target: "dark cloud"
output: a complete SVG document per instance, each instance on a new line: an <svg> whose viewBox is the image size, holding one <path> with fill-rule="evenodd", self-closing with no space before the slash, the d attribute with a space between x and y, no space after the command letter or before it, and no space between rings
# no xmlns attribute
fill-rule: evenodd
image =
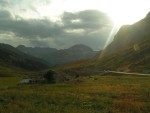
<svg viewBox="0 0 150 113"><path fill-rule="evenodd" d="M5 10L0 10L0 20L3 20L4 22L8 20L11 21L12 17L11 13Z"/></svg>
<svg viewBox="0 0 150 113"><path fill-rule="evenodd" d="M8 32L12 32L17 36L15 37L20 37L24 39L29 39L32 45L37 46L48 46L55 45L55 47L61 48L65 48L73 45L79 43L89 45L94 49L97 49L103 47L107 39L109 33L112 27L112 23L110 19L103 13L95 10L91 10L81 11L76 13L72 13L66 12L61 16L60 21L61 19L61 25L60 22L53 22L47 19L30 19L26 20L20 17L21 18L14 18L18 16L12 17L12 15L7 11L1 10L0 13L0 32L6 33ZM37 40L37 38L39 39L41 40Z"/></svg>
<svg viewBox="0 0 150 113"><path fill-rule="evenodd" d="M58 37L56 36L62 32L60 31L62 31L60 26L58 25L57 24L45 19L41 20L37 20L33 19L27 20L21 19L23 18L15 19L11 18L11 14L9 12L5 11L0 11L0 31L7 32L13 32L18 36L26 38L30 38L39 37L43 38L48 37Z"/></svg>
<svg viewBox="0 0 150 113"><path fill-rule="evenodd" d="M38 47L48 47L49 45L50 44L46 41L48 40L43 40L35 39L31 39L30 42L33 46Z"/></svg>
<svg viewBox="0 0 150 113"><path fill-rule="evenodd" d="M84 10L86 11L81 11L77 13L71 13L65 12L62 18L62 20L66 28L70 28L81 29L79 28L88 29L94 30L97 29L101 29L101 28L109 25L113 25L112 24L111 20L107 17L107 15L99 11L95 10Z"/></svg>

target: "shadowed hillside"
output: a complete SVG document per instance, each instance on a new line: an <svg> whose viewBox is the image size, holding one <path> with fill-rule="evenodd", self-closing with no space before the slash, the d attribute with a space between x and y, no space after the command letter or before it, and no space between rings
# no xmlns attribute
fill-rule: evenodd
<svg viewBox="0 0 150 113"><path fill-rule="evenodd" d="M47 63L44 61L40 59L33 57L21 52L15 48L7 44L2 44L1 42L0 47L0 66L13 67L17 67L29 70L41 70L49 67L48 63Z"/></svg>

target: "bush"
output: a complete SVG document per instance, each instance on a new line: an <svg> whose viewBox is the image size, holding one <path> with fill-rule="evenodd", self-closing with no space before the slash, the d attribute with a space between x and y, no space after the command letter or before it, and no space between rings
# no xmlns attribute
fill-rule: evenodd
<svg viewBox="0 0 150 113"><path fill-rule="evenodd" d="M55 79L54 74L55 76L55 71L54 70L50 70L45 74L44 75L45 80L46 79L48 83L55 83Z"/></svg>

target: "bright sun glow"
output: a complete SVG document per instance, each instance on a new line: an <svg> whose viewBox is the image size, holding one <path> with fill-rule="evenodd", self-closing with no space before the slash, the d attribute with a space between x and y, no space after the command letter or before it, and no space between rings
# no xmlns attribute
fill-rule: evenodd
<svg viewBox="0 0 150 113"><path fill-rule="evenodd" d="M43 6L38 6L38 10L41 16L48 16L52 18L54 18L59 15L65 11L71 12L75 12L83 10L92 9L96 9L103 12L107 13L113 20L114 22L118 27L124 24L132 24L137 21L144 17L146 14L150 9L149 5L150 3L150 1L148 0L54 0L56 1L52 1L50 4Z"/></svg>
<svg viewBox="0 0 150 113"><path fill-rule="evenodd" d="M58 19L61 14L65 11L70 12L77 12L79 11L93 9L101 11L109 15L112 19L117 27L119 27L125 24L132 24L141 19L150 11L150 6L149 8L150 1L148 0L51 0L51 2L47 4L41 5L37 5L35 6L38 12L38 16L43 17L47 17L55 21L56 20Z"/></svg>
<svg viewBox="0 0 150 113"><path fill-rule="evenodd" d="M106 0L100 3L104 4L100 7L98 8L97 6L97 9L101 10L99 11L103 11L105 12L111 17L114 22L114 26L111 31L109 35L105 45L104 48L110 43L113 38L115 32L123 25L128 24L132 24L136 22L137 21L138 21L146 16L146 15L150 10L149 4L150 2L149 0L137 0L139 1L135 0L117 0L109 1L111 0Z"/></svg>
<svg viewBox="0 0 150 113"><path fill-rule="evenodd" d="M53 1L51 3L37 6L36 5L37 9L38 13L39 11L39 16L42 17L47 17L51 19L52 21L56 21L60 15L64 12L64 9L63 0L57 0Z"/></svg>
<svg viewBox="0 0 150 113"><path fill-rule="evenodd" d="M104 8L103 10L107 12L113 20L118 27L125 24L132 24L141 19L145 17L144 16L148 13L149 9L150 9L148 3L149 5L150 1L148 0L137 0L139 1L135 0L115 0L111 3L110 4L108 0L104 3L108 5L108 7L102 7Z"/></svg>
<svg viewBox="0 0 150 113"><path fill-rule="evenodd" d="M149 0L50 0L52 1L44 5L36 6L38 12L41 17L48 17L52 19L53 20L57 20L61 14L65 11L70 12L77 12L82 10L95 9L103 12L108 14L112 19L117 27L119 27L125 24L132 24L137 21L143 18L150 10L149 4L150 2Z"/></svg>

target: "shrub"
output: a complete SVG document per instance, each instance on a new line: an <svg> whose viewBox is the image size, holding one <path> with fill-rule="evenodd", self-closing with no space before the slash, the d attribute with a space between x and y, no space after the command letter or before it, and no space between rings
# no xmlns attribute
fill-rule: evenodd
<svg viewBox="0 0 150 113"><path fill-rule="evenodd" d="M44 74L44 78L46 79L48 83L55 83L55 79L54 74L55 76L55 71L53 70L49 70L48 72Z"/></svg>

